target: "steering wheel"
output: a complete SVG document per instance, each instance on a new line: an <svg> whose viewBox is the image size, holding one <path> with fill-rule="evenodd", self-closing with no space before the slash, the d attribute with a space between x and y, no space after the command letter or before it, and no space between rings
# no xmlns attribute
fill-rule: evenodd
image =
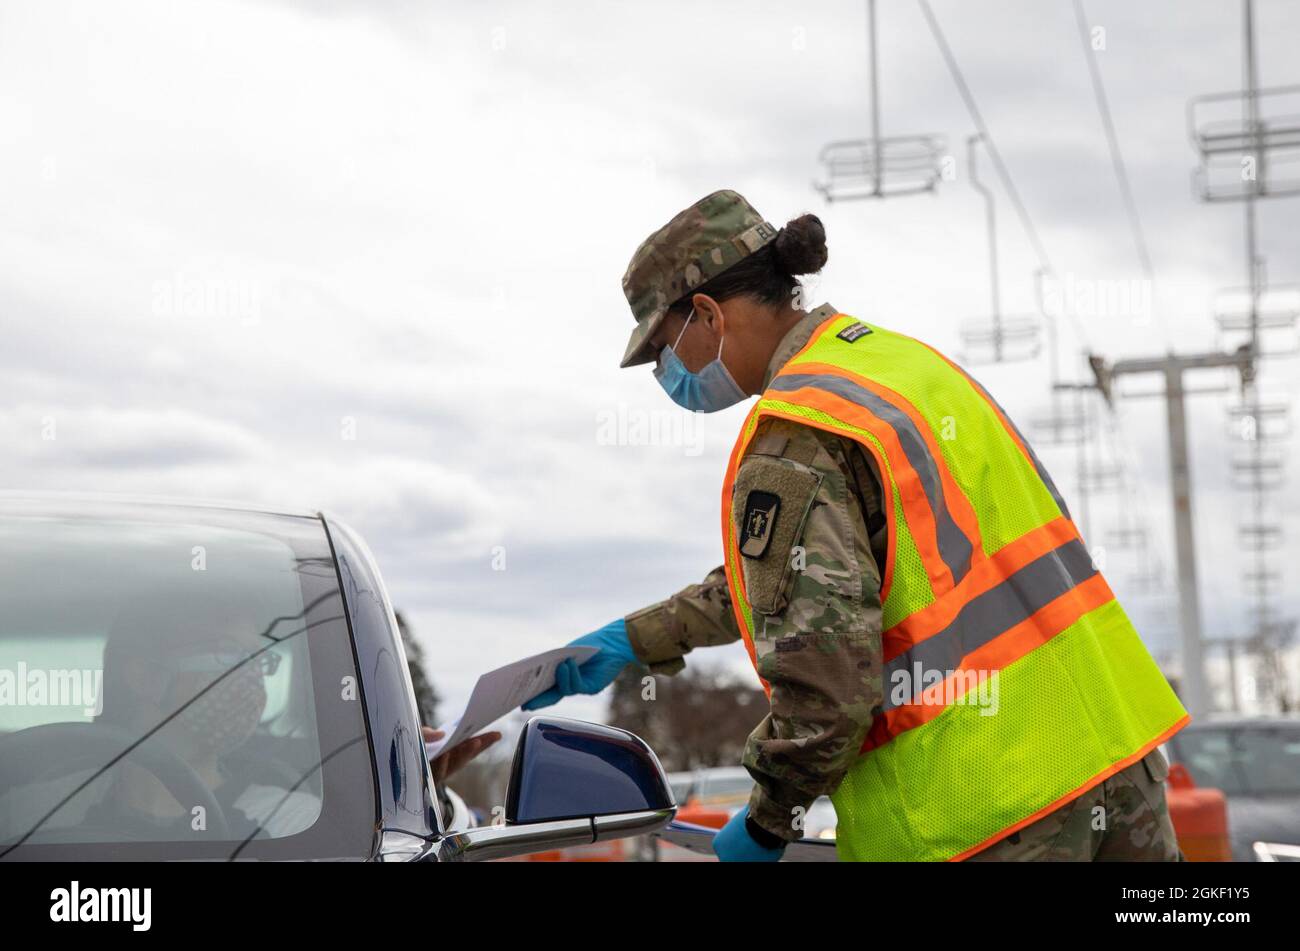
<svg viewBox="0 0 1300 951"><path fill-rule="evenodd" d="M98 723L63 722L35 726L0 738L0 790L51 780L80 771L101 768L106 760L140 740L135 733L113 725ZM227 818L213 791L183 758L159 745L146 742L135 746L124 758L145 769L158 779L178 803L201 806L205 810L209 835L217 840L228 840L230 836Z"/></svg>

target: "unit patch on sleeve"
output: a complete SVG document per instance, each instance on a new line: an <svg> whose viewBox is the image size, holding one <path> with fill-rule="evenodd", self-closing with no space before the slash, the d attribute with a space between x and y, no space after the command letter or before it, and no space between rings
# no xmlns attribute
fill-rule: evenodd
<svg viewBox="0 0 1300 951"><path fill-rule="evenodd" d="M799 539L822 479L822 474L806 465L790 458L747 453L738 468L731 498L731 523L735 547L743 574L745 594L752 610L762 615L778 614L783 609L792 579L792 552Z"/></svg>
<svg viewBox="0 0 1300 951"><path fill-rule="evenodd" d="M745 557L753 559L762 558L766 553L770 545L775 525L780 509L780 498L772 493L753 489L748 495L741 525L742 537L740 547L741 554Z"/></svg>

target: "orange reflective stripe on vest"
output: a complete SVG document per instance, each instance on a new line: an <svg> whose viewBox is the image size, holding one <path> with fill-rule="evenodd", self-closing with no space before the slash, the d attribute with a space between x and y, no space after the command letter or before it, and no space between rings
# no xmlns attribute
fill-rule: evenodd
<svg viewBox="0 0 1300 951"><path fill-rule="evenodd" d="M925 538L922 553L933 567L931 577L944 591L960 582L969 570L978 539L978 530L967 499L956 490L949 475L939 464L931 447L932 435L921 430L902 402L889 399L878 385L849 374L834 375L833 369L812 363L801 367L801 372L779 375L771 381L769 393L792 393L809 389L829 397L805 393L796 398L804 405L816 407L874 432L908 464L896 473L900 489L915 512ZM958 525L953 509L962 517L963 527Z"/></svg>
<svg viewBox="0 0 1300 951"><path fill-rule="evenodd" d="M882 578L884 702L877 711L859 756L833 798L839 819L837 846L844 859L950 859L968 856L1113 774L1186 723L1188 718L1096 567L1048 474L1015 425L982 386L936 350L910 338L838 314L827 321L773 379L741 429L724 483L722 520L727 575L738 625L757 668L754 629L731 512L734 478L759 423L766 418L788 419L854 440L876 460L890 540ZM962 427L962 440L943 432L948 425Z"/></svg>

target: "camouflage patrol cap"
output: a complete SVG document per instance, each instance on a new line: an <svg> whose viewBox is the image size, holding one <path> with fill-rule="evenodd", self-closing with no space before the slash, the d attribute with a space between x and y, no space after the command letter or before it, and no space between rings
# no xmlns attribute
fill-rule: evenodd
<svg viewBox="0 0 1300 951"><path fill-rule="evenodd" d="M636 324L621 363L624 367L650 362L653 358L647 343L663 321L670 305L773 240L778 232L740 194L730 190L719 190L707 196L681 212L643 241L634 254L622 279L622 285Z"/></svg>

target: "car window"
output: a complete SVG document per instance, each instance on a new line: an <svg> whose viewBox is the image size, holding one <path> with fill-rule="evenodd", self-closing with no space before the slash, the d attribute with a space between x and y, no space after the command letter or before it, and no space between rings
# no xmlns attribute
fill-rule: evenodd
<svg viewBox="0 0 1300 951"><path fill-rule="evenodd" d="M373 819L368 749L360 703L346 691L355 674L338 585L323 526L313 519L141 507L97 513L0 512L0 850L129 843L142 858L215 852L256 858L264 842L295 842L285 856L333 855L342 842L336 827L350 815L363 827ZM325 815L331 780L360 788L333 798L336 815ZM338 750L349 752L328 768Z"/></svg>
<svg viewBox="0 0 1300 951"><path fill-rule="evenodd" d="M1216 788L1228 795L1253 794L1300 793L1300 728L1293 724L1252 724L1248 726L1184 730L1172 741L1177 759L1185 765L1198 785Z"/></svg>

